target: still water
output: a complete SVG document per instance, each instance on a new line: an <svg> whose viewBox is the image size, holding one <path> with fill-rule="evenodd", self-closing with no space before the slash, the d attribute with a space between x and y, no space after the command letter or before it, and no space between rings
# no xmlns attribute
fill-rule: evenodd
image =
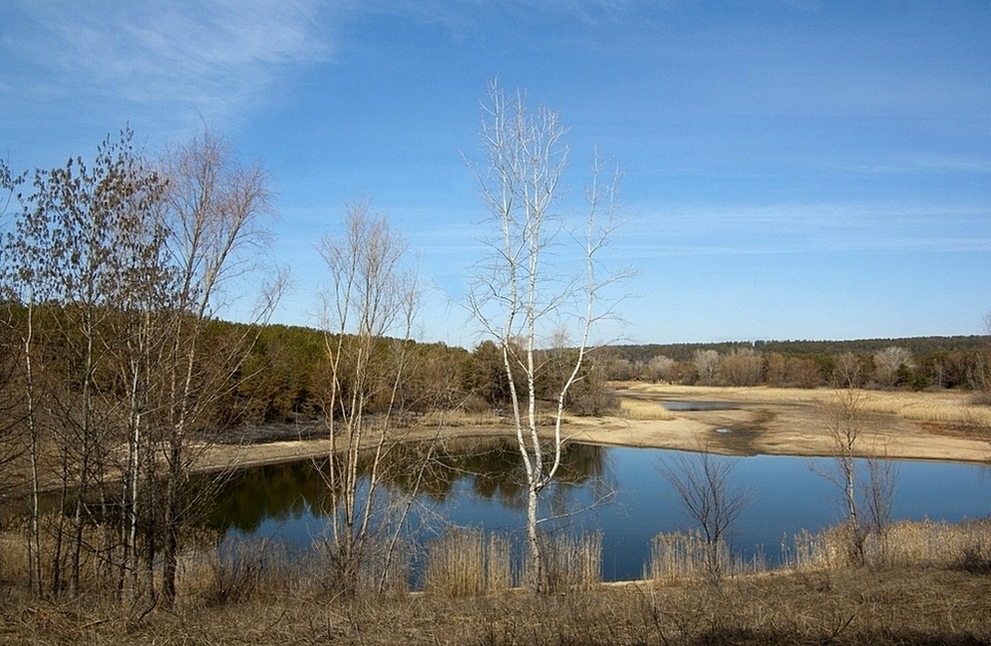
<svg viewBox="0 0 991 646"><path fill-rule="evenodd" d="M641 577L653 536L693 527L664 471L697 458L691 454L653 449L613 448L574 444L569 447L559 482L544 492L545 515L562 517L544 528L553 531L601 531L603 539L603 576L606 581ZM511 444L496 443L463 451L450 451L431 456L433 466L415 486L410 475L417 460L412 454L401 457L394 477L387 487L397 496L415 493L411 519L426 541L449 525L468 526L519 537L525 525L525 493L519 484L519 458ZM820 474L835 469L832 459L771 456L713 458L731 462L734 490L747 489L751 501L735 523L730 539L733 550L745 557L760 553L772 564L780 558L782 538L806 529L813 531L838 523L844 515L837 488ZM326 491L323 479L313 463L306 461L244 470L226 484L210 523L229 538L252 537L275 539L303 547L318 539L325 528ZM991 468L981 465L941 462L897 461L893 519L961 521L966 518L983 518L991 514Z"/></svg>

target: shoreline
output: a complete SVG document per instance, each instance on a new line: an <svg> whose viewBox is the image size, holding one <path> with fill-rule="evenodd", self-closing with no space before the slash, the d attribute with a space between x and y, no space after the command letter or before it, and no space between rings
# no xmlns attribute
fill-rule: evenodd
<svg viewBox="0 0 991 646"><path fill-rule="evenodd" d="M727 455L774 455L804 457L828 457L836 453L823 421L823 411L837 391L766 388L693 387L635 383L613 385L621 399L657 404L657 419L633 419L615 416L591 418L568 417L563 427L566 440L597 445L712 452ZM971 404L968 393L919 393L861 391L866 399L862 413L865 430L857 454L865 458L871 455L892 459L945 461L980 464L991 461L991 407ZM330 450L329 439L301 439L237 445L206 444L196 469L203 472L261 466L326 456ZM396 441L461 441L515 437L511 427L497 423L403 428ZM720 402L726 406L710 410L666 411L660 407L664 401Z"/></svg>

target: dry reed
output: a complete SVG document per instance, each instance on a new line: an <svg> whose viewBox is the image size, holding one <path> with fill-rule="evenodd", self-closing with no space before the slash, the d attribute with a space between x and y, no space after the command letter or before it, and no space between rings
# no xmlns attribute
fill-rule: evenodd
<svg viewBox="0 0 991 646"><path fill-rule="evenodd" d="M686 532L678 532L656 535L651 544L649 560L644 569L644 578L651 580L667 580L714 579L717 572L729 576L759 572L766 570L766 563L762 557L747 559L732 554L727 544L722 539L716 547L715 554L718 563L712 562L713 552L710 545L699 530L693 529Z"/></svg>
<svg viewBox="0 0 991 646"><path fill-rule="evenodd" d="M662 421L671 420L675 418L673 414L669 411L660 403L636 399L626 398L620 400L619 416L625 419L649 421Z"/></svg>
<svg viewBox="0 0 991 646"><path fill-rule="evenodd" d="M511 548L509 539L493 534L487 536L482 530L456 529L449 531L428 546L428 562L424 588L427 593L454 598L481 595L491 592L509 589L512 585Z"/></svg>
<svg viewBox="0 0 991 646"><path fill-rule="evenodd" d="M454 410L429 411L416 416L412 425L422 428L454 428L480 426L491 426L499 424L501 417L489 409L478 411L472 411L456 409Z"/></svg>
<svg viewBox="0 0 991 646"><path fill-rule="evenodd" d="M545 565L547 569L549 586L551 590L588 589L602 581L601 568L602 532L576 534L564 533L548 538L545 544Z"/></svg>

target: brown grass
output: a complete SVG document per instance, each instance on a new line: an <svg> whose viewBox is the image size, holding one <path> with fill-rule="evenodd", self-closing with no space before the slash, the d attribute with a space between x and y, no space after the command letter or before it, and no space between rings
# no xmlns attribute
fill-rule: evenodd
<svg viewBox="0 0 991 646"><path fill-rule="evenodd" d="M894 415L908 420L956 424L970 424L991 428L991 406L979 403L968 393L959 391L919 392L864 390L864 407L867 412ZM836 390L827 388L815 389L777 388L760 386L752 387L728 387L682 386L661 384L623 383L622 388L641 394L704 401L708 400L774 404L826 404L835 400Z"/></svg>
<svg viewBox="0 0 991 646"><path fill-rule="evenodd" d="M678 584L628 584L537 597L517 592L463 599L424 595L390 598L339 600L310 597L264 597L213 607L190 600L174 612L155 611L143 616L125 605L85 600L76 603L6 602L0 609L0 642L31 645L54 644L101 646L112 644L196 644L257 646L319 643L416 646L420 644L553 645L569 644L618 645L664 644L694 646L704 644L980 644L991 640L991 621L986 600L991 597L991 577L953 569L924 568L869 570L842 569L733 578L716 587L689 582Z"/></svg>
<svg viewBox="0 0 991 646"><path fill-rule="evenodd" d="M425 591L429 594L453 598L476 596L510 589L513 585L510 540L494 534L487 536L483 531L458 529L449 531L442 537L428 546L429 554L425 585Z"/></svg>
<svg viewBox="0 0 991 646"><path fill-rule="evenodd" d="M655 402L623 397L620 401L618 416L625 419L638 420L649 420L664 421L674 419L674 415L660 404Z"/></svg>
<svg viewBox="0 0 991 646"><path fill-rule="evenodd" d="M144 603L119 602L93 593L71 602L28 598L17 585L16 558L4 558L0 643L90 645L121 644L310 644L509 644L688 645L722 643L749 644L829 643L834 644L976 644L991 641L991 520L953 525L942 523L899 523L886 534L886 560L873 568L850 568L835 554L840 537L835 531L797 536L788 569L741 573L740 564L717 586L688 575L699 564L688 552L698 549L698 536L684 535L659 539L675 550L686 550L678 559L683 570L666 570L656 579L638 583L597 585L599 537L551 540L551 570L573 572L549 595L537 596L506 586L508 544L476 531L452 532L433 546L428 594L363 594L350 598L331 595L318 582L325 564L314 554L302 560L263 543L239 551L240 560L223 560L209 550L186 559L180 606L167 612ZM3 547L14 548L19 537L5 534Z"/></svg>

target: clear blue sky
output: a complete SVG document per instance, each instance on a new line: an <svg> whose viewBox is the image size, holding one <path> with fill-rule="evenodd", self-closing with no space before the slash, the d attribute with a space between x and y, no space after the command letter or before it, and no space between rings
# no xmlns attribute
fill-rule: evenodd
<svg viewBox="0 0 991 646"><path fill-rule="evenodd" d="M650 343L769 339L834 339L983 333L982 318L991 308L991 1L973 2L616 0L396 0L284 1L214 0L145 2L0 0L0 154L22 170L60 165L72 154L91 158L97 142L129 123L149 150L188 135L204 124L228 137L243 159L260 159L272 172L279 193L274 257L292 268L294 285L275 320L314 326L322 274L314 241L337 228L345 201L366 197L409 238L428 289L421 338L469 346L477 337L458 303L469 267L480 254L473 228L483 214L476 187L461 155L478 158L479 103L493 76L508 90L524 89L532 105L547 104L568 124L575 194L595 143L625 170L621 196L628 222L614 240L613 255L638 269L621 310L627 322L598 330L600 339Z"/></svg>

